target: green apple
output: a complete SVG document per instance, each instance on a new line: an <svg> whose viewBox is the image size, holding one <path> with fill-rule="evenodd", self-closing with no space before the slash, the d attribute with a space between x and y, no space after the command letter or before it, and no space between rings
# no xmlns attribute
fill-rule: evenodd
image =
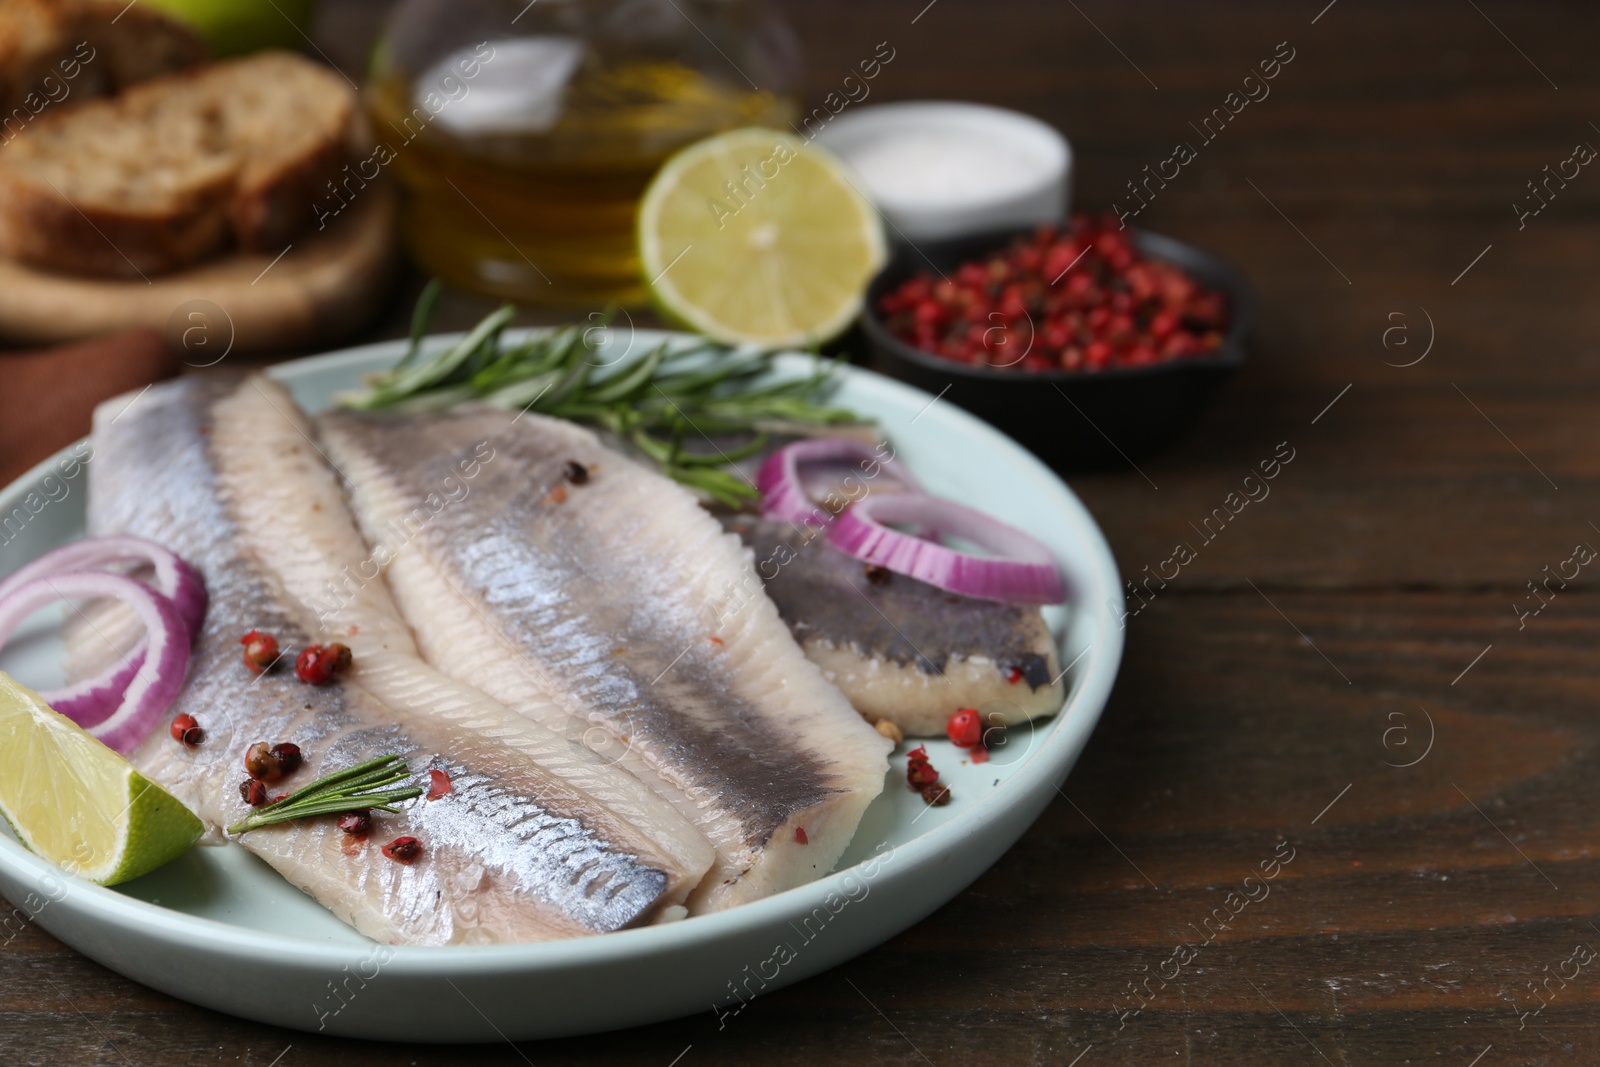
<svg viewBox="0 0 1600 1067"><path fill-rule="evenodd" d="M279 47L297 49L303 46L316 0L146 0L149 4L193 25L205 36L218 56L235 55L264 48Z"/></svg>

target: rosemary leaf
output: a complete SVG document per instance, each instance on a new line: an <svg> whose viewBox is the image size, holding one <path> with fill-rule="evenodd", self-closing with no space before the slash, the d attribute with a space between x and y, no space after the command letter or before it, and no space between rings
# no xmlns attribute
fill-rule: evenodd
<svg viewBox="0 0 1600 1067"><path fill-rule="evenodd" d="M357 810L372 809L395 813L399 811L391 805L422 795L421 787L385 788L413 777L402 756L396 754L377 758L322 777L276 802L262 807L227 828L227 833L237 835L266 826L318 815L342 813Z"/></svg>
<svg viewBox="0 0 1600 1067"><path fill-rule="evenodd" d="M837 384L829 361L818 356L814 373L800 378L776 378L774 352L737 350L702 339L666 341L649 349L607 360L596 346L603 329L579 325L552 330L509 345L502 337L516 310L505 304L454 345L433 355L421 356L421 343L439 297L431 283L419 300L413 322L413 341L405 357L394 369L370 377L367 388L337 397L340 405L365 410L438 411L473 400L506 410L527 411L595 425L628 442L670 477L730 507L743 506L758 495L743 477L725 466L766 446L764 434L786 424L795 428L865 421L850 410L826 403ZM709 435L758 435L755 444L733 448L684 450L683 441L697 442ZM613 311L609 309L600 324L608 325Z"/></svg>
<svg viewBox="0 0 1600 1067"><path fill-rule="evenodd" d="M432 319L439 298L443 288L442 282L434 277L424 288L414 308L407 352L396 367L404 367L412 362L420 351L421 342Z"/></svg>

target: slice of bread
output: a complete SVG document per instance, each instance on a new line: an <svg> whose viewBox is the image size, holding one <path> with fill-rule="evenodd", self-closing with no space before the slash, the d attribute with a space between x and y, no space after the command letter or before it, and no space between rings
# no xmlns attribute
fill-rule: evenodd
<svg viewBox="0 0 1600 1067"><path fill-rule="evenodd" d="M344 165L357 102L353 88L336 72L292 53L267 52L144 82L114 98L49 109L0 150L0 255L57 271L128 277L165 273L208 257L232 243L249 252L277 252L313 221L318 192Z"/></svg>
<svg viewBox="0 0 1600 1067"><path fill-rule="evenodd" d="M146 5L128 5L125 0L0 0L0 140L9 139L45 108L69 99L81 100L117 91L145 79L191 67L209 58L209 48L192 28Z"/></svg>

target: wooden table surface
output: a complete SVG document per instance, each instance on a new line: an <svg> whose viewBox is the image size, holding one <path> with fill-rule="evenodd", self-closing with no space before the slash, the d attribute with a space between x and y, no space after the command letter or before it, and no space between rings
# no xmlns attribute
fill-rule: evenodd
<svg viewBox="0 0 1600 1067"><path fill-rule="evenodd" d="M1600 243L1600 174L1581 173L1520 224L1513 204L1535 207L1526 185L1600 137L1600 94L1592 63L1600 12L1574 4L1466 0L1438 3L1171 4L997 0L816 1L794 11L816 100L882 40L897 50L872 98L970 98L1023 109L1059 125L1077 149L1076 206L1100 210L1182 139L1200 151L1137 221L1221 252L1255 279L1264 307L1256 354L1190 440L1163 457L1070 481L1102 524L1127 578L1142 578L1187 541L1199 555L1129 619L1121 683L1061 797L994 868L929 920L843 967L761 998L724 1030L711 1013L627 1032L552 1043L449 1048L346 1042L249 1023L193 1007L122 979L30 927L0 949L0 1064L678 1064L1438 1064L1453 1067L1600 1063L1600 974L1590 963L1600 890L1599 599L1574 547L1600 544L1600 356L1594 268ZM1194 528L1285 442L1294 455L1270 489L1203 545ZM1218 137L1204 144L1192 128L1281 45L1294 57ZM371 11L350 3L330 10L329 48L349 48ZM1287 856L1266 897L1243 903L1246 875ZM401 297L374 337L399 329ZM464 322L481 308L463 299L448 314Z"/></svg>

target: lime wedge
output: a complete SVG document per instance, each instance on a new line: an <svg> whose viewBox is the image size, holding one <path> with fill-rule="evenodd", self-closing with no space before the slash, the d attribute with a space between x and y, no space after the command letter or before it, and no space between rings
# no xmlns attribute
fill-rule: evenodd
<svg viewBox="0 0 1600 1067"><path fill-rule="evenodd" d="M843 164L818 146L772 129L749 128L718 135L686 147L667 161L648 188L640 205L638 237L644 277L655 302L673 320L719 341L779 347L821 343L845 331L860 311L864 288L886 260L882 225L874 208L856 188Z"/></svg>
<svg viewBox="0 0 1600 1067"><path fill-rule="evenodd" d="M106 885L126 881L158 868L188 850L204 830L201 822L168 793L143 777L120 755L44 703L39 696L0 671L0 813L27 848L80 878Z"/></svg>

